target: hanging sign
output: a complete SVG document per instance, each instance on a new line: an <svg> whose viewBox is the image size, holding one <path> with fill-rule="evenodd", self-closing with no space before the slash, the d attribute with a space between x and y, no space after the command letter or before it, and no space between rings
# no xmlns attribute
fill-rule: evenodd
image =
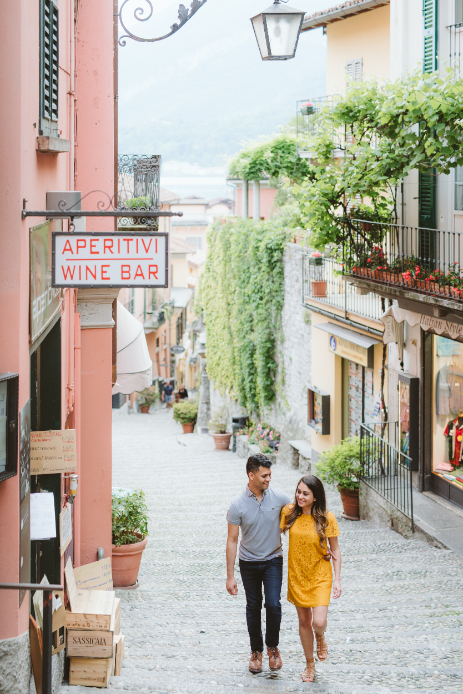
<svg viewBox="0 0 463 694"><path fill-rule="evenodd" d="M373 346L367 348L339 336L331 335L329 337L329 349L336 354L341 357L349 360L366 367L372 368L374 356L373 355Z"/></svg>
<svg viewBox="0 0 463 694"><path fill-rule="evenodd" d="M180 345L175 345L171 347L171 352L175 354L181 354L185 351L185 347Z"/></svg>
<svg viewBox="0 0 463 694"><path fill-rule="evenodd" d="M53 287L147 287L168 287L168 234L98 232L92 233L65 233L57 232L53 234L52 269L52 279Z"/></svg>

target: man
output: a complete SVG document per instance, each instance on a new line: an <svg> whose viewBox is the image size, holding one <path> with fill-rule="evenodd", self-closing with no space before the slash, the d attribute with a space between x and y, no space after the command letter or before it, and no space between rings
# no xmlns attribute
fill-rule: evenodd
<svg viewBox="0 0 463 694"><path fill-rule="evenodd" d="M165 385L164 388L164 399L166 403L166 408L168 408L172 407L172 396L174 388L173 387L170 382L169 380Z"/></svg>
<svg viewBox="0 0 463 694"><path fill-rule="evenodd" d="M266 643L270 669L275 671L283 667L278 647L281 618L281 593L283 564L281 538L279 525L281 509L292 500L284 493L269 487L271 476L271 461L264 455L259 453L249 457L246 466L249 481L245 489L231 504L227 514L228 534L226 553L227 567L227 576L226 589L230 595L237 595L238 591L234 570L239 532L241 526L241 539L239 553L239 563L241 576L246 596L246 617L251 646L251 656L248 669L254 674L262 672L263 638L261 624L262 596L262 585L265 593L266 623Z"/></svg>

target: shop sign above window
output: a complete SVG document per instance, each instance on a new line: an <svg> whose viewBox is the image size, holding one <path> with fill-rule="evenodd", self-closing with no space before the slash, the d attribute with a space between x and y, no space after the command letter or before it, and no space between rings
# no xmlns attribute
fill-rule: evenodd
<svg viewBox="0 0 463 694"><path fill-rule="evenodd" d="M53 287L72 287L76 288L105 287L168 287L168 234L99 232L91 233L65 233L55 232L53 236L53 281Z"/></svg>

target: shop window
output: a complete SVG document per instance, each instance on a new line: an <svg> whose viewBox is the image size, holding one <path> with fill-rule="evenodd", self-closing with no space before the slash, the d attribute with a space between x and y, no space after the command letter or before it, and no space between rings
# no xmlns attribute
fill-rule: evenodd
<svg viewBox="0 0 463 694"><path fill-rule="evenodd" d="M308 389L308 423L318 434L325 435L330 435L330 395L314 387L310 389Z"/></svg>
<svg viewBox="0 0 463 694"><path fill-rule="evenodd" d="M378 413L375 410L374 381L374 374L373 370L349 360L343 359L343 427L343 438L360 435L360 425L363 423L369 423L374 421Z"/></svg>
<svg viewBox="0 0 463 694"><path fill-rule="evenodd" d="M453 485L463 489L463 458L463 343L434 335L433 342L433 423L432 438L433 442L432 463L433 473L442 477Z"/></svg>
<svg viewBox="0 0 463 694"><path fill-rule="evenodd" d="M17 474L18 464L18 375L11 373L0 374L0 482L9 478Z"/></svg>
<svg viewBox="0 0 463 694"><path fill-rule="evenodd" d="M58 137L58 93L59 71L59 13L57 3L53 0L40 0L40 118L39 135Z"/></svg>

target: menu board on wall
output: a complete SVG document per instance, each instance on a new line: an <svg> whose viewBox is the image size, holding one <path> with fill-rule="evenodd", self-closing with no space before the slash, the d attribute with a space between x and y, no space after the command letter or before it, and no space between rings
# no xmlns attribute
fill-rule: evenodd
<svg viewBox="0 0 463 694"><path fill-rule="evenodd" d="M66 472L74 472L77 468L76 439L76 432L72 429L67 430L58 430L31 432L30 438L31 446L31 474L54 474Z"/></svg>

